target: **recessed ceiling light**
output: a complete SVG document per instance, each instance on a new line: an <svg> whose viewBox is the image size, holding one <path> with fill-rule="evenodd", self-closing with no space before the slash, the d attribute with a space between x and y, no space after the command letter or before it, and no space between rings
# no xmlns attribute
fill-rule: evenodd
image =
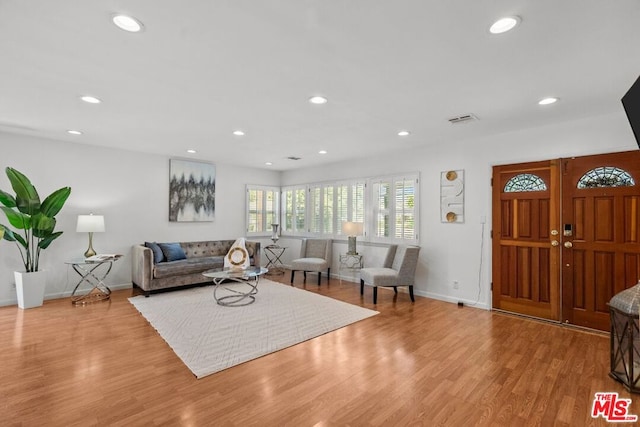
<svg viewBox="0 0 640 427"><path fill-rule="evenodd" d="M241 130L235 130L234 132L233 130L233 135L240 136L244 136L245 134L245 132Z"/></svg>
<svg viewBox="0 0 640 427"><path fill-rule="evenodd" d="M189 149L185 151L187 151L187 153L193 154L197 153L197 151L193 149Z"/></svg>
<svg viewBox="0 0 640 427"><path fill-rule="evenodd" d="M74 135L82 135L82 132L77 130L67 130L67 133Z"/></svg>
<svg viewBox="0 0 640 427"><path fill-rule="evenodd" d="M492 34L500 34L509 31L515 27L521 22L521 18L517 16L508 16L510 17L505 17L498 20L492 24L489 30Z"/></svg>
<svg viewBox="0 0 640 427"><path fill-rule="evenodd" d="M322 154L327 154L327 151L325 150L321 150L317 153Z"/></svg>
<svg viewBox="0 0 640 427"><path fill-rule="evenodd" d="M82 96L81 99L82 101L93 104L98 104L102 102L101 100L95 97L86 95L87 96Z"/></svg>
<svg viewBox="0 0 640 427"><path fill-rule="evenodd" d="M123 30L130 32L139 32L144 28L141 22L135 18L126 15L122 15L118 14L113 16L112 20L114 24Z"/></svg>
<svg viewBox="0 0 640 427"><path fill-rule="evenodd" d="M322 96L314 96L310 98L309 97L309 102L313 104L324 104L328 102L328 99Z"/></svg>
<svg viewBox="0 0 640 427"><path fill-rule="evenodd" d="M542 99L537 103L540 105L549 105L557 102L559 99L555 97L549 97Z"/></svg>
<svg viewBox="0 0 640 427"><path fill-rule="evenodd" d="M270 166L274 164L271 162L265 162L265 165Z"/></svg>
<svg viewBox="0 0 640 427"><path fill-rule="evenodd" d="M402 130L397 133L398 136L406 136L410 135L410 132L405 130Z"/></svg>

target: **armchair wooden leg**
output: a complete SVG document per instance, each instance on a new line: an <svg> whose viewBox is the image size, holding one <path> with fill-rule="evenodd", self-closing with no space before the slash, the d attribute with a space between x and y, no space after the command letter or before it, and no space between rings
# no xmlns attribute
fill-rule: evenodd
<svg viewBox="0 0 640 427"><path fill-rule="evenodd" d="M360 282L361 285L360 290L360 294L363 295L364 293L364 280L361 279Z"/></svg>
<svg viewBox="0 0 640 427"><path fill-rule="evenodd" d="M374 305L377 304L377 286L374 286L373 289L373 303Z"/></svg>
<svg viewBox="0 0 640 427"><path fill-rule="evenodd" d="M397 296L398 290L397 292L397 287L395 286L393 288L394 290L394 292Z"/></svg>
<svg viewBox="0 0 640 427"><path fill-rule="evenodd" d="M318 272L318 286L322 285L321 284L321 272Z"/></svg>
<svg viewBox="0 0 640 427"><path fill-rule="evenodd" d="M294 277L295 270L291 270L291 285L293 285Z"/></svg>
<svg viewBox="0 0 640 427"><path fill-rule="evenodd" d="M409 286L409 290L410 298L412 302L415 302L413 288L413 286Z"/></svg>

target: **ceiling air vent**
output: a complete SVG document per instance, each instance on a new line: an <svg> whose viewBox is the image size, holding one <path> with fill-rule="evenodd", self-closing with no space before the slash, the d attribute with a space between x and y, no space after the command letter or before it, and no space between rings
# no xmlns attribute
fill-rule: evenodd
<svg viewBox="0 0 640 427"><path fill-rule="evenodd" d="M288 157L287 158L287 159L292 160L300 160L301 158L302 157L290 156Z"/></svg>
<svg viewBox="0 0 640 427"><path fill-rule="evenodd" d="M464 114L466 115L455 116L457 117L449 118L448 121L452 124L456 124L469 122L478 120L478 119L475 115L471 114Z"/></svg>

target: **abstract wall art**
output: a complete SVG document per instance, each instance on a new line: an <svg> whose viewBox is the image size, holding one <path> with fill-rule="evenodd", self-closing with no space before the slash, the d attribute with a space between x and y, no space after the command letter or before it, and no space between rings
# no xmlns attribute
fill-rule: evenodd
<svg viewBox="0 0 640 427"><path fill-rule="evenodd" d="M169 222L199 222L214 221L215 205L216 176L214 164L186 160L170 159L169 205Z"/></svg>
<svg viewBox="0 0 640 427"><path fill-rule="evenodd" d="M451 170L442 172L441 173L441 221L449 223L460 223L464 222L464 170Z"/></svg>

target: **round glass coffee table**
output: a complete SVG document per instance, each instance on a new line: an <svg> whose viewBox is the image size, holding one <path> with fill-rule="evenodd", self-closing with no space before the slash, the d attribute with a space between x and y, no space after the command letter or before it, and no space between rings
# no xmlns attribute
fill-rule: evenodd
<svg viewBox="0 0 640 427"><path fill-rule="evenodd" d="M255 302L255 295L258 291L257 287L260 277L269 271L263 267L249 267L245 269L221 268L209 270L202 273L204 276L212 279L214 283L214 298L219 305L226 306L245 306Z"/></svg>

